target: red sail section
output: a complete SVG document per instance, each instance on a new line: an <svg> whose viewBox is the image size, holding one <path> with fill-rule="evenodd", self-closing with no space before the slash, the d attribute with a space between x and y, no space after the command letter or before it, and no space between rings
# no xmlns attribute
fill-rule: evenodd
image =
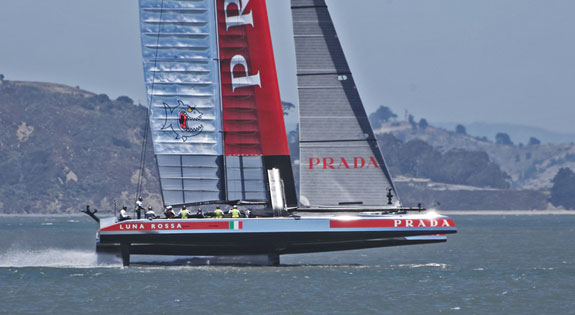
<svg viewBox="0 0 575 315"><path fill-rule="evenodd" d="M224 130L224 145L225 155L289 155L288 147L274 58L265 0L217 0L221 79L221 83Z"/></svg>

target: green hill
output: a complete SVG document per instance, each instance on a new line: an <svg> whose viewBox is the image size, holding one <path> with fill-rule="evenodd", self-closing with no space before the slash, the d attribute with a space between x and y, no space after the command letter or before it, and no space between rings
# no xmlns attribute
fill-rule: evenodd
<svg viewBox="0 0 575 315"><path fill-rule="evenodd" d="M106 96L63 85L33 82L0 81L0 213L76 213L88 204L100 210L112 210L116 200L118 206L132 206L135 200L146 115L145 107L133 104L132 100L126 97L111 100ZM575 148L573 144L550 144L530 146L513 146L501 145L429 126L413 129L408 122L384 123L376 132L399 191L406 205L414 205L422 201L427 207L439 202L443 209L543 209L548 206L548 189L559 168L575 166ZM151 145L148 145L142 197L157 210L161 205L159 182ZM289 133L290 147L295 161L298 154L296 130ZM295 164L296 181L299 167Z"/></svg>
<svg viewBox="0 0 575 315"><path fill-rule="evenodd" d="M139 165L146 115L146 108L136 105L126 96L112 101L105 95L98 95L72 87L47 83L3 81L0 87L0 213L70 213L77 212L88 204L100 209L113 209L113 200L117 200L118 207L124 205L132 206L134 202L139 171ZM155 200L154 205L159 208L159 188L153 154L148 150L145 173L144 198Z"/></svg>
<svg viewBox="0 0 575 315"><path fill-rule="evenodd" d="M566 167L575 169L575 143L549 143L534 145L504 145L443 129L430 126L424 129L419 128L413 129L408 122L384 123L376 132L381 135L389 133L406 143L413 140L421 140L443 153L455 150L476 151L482 151L487 153L491 161L499 165L502 171L511 177L510 185L514 189L547 190L551 188L553 178L561 168Z"/></svg>

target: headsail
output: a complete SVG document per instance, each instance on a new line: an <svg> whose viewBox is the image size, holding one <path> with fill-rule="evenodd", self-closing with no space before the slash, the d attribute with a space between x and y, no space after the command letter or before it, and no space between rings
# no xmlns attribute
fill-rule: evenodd
<svg viewBox="0 0 575 315"><path fill-rule="evenodd" d="M224 200L269 200L267 169L279 168L286 187L286 197L295 205L296 199L284 124L265 4L265 0L140 0L140 9L145 78L150 108L150 124L158 164L164 203L172 205Z"/></svg>
<svg viewBox="0 0 575 315"><path fill-rule="evenodd" d="M303 205L322 206L334 206L351 204L376 205L384 205L388 203L388 189L392 189L396 197L395 189L356 87L349 67L324 0L291 0L296 52L299 96L300 132L300 200Z"/></svg>

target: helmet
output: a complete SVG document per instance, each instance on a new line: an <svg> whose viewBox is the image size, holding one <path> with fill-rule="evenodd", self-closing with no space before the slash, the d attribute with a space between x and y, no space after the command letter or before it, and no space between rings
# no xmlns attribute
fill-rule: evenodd
<svg viewBox="0 0 575 315"><path fill-rule="evenodd" d="M141 196L137 199L140 201L142 201L143 200Z"/></svg>
<svg viewBox="0 0 575 315"><path fill-rule="evenodd" d="M154 209L150 206L149 205L148 210L152 210Z"/></svg>
<svg viewBox="0 0 575 315"><path fill-rule="evenodd" d="M235 205L234 204L233 209L237 209L237 206Z"/></svg>
<svg viewBox="0 0 575 315"><path fill-rule="evenodd" d="M183 204L182 209L187 209L185 205L184 206Z"/></svg>
<svg viewBox="0 0 575 315"><path fill-rule="evenodd" d="M167 206L167 209L171 210L172 208L172 206Z"/></svg>
<svg viewBox="0 0 575 315"><path fill-rule="evenodd" d="M127 206L123 206L122 209L126 210L127 208Z"/></svg>

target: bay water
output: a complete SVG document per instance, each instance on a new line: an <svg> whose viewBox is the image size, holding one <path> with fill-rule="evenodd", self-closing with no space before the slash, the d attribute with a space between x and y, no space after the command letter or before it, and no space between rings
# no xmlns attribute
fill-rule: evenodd
<svg viewBox="0 0 575 315"><path fill-rule="evenodd" d="M96 225L89 217L38 216L18 217L0 216L0 313L63 314L112 314L125 313L158 314L432 314L575 314L575 215L453 215L460 232L448 236L447 243L340 252L282 256L280 267L204 266L190 266L183 260L157 260L134 256L132 267L124 268L120 262L98 266L94 250Z"/></svg>

